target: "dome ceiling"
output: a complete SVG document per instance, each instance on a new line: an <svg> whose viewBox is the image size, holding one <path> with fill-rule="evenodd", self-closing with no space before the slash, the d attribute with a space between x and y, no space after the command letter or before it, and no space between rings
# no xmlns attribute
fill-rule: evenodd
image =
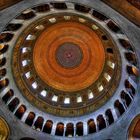
<svg viewBox="0 0 140 140"><path fill-rule="evenodd" d="M0 77L1 75L0 84L1 91L0 96L2 101L12 114L16 116L19 120L19 122L26 126L31 131L39 131L41 135L58 136L62 138L84 136L88 137L91 134L99 134L102 130L106 131L122 119L134 103L138 92L139 76L139 57L135 48L130 39L117 22L98 9L98 10L94 7L74 2L43 2L26 9L25 9L10 20L4 28L0 35Z"/></svg>

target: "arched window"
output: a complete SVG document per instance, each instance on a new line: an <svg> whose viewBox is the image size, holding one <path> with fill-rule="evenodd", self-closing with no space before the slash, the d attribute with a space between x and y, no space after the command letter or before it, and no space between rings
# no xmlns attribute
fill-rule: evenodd
<svg viewBox="0 0 140 140"><path fill-rule="evenodd" d="M12 98L14 94L13 90L10 89L2 98L2 100L6 103Z"/></svg>
<svg viewBox="0 0 140 140"><path fill-rule="evenodd" d="M21 28L22 24L17 24L13 23L15 24L12 23L8 24L8 25L5 30L6 31L16 31Z"/></svg>
<svg viewBox="0 0 140 140"><path fill-rule="evenodd" d="M121 93L121 97L122 101L127 108L130 104L132 100L131 99L129 95L123 91Z"/></svg>
<svg viewBox="0 0 140 140"><path fill-rule="evenodd" d="M102 39L105 41L109 40L107 39L109 38L105 35L102 35Z"/></svg>
<svg viewBox="0 0 140 140"><path fill-rule="evenodd" d="M50 134L51 134L53 123L51 120L47 120L45 126L44 124L43 132Z"/></svg>
<svg viewBox="0 0 140 140"><path fill-rule="evenodd" d="M66 129L65 136L69 137L73 137L74 135L74 125L72 123L68 123L66 126Z"/></svg>
<svg viewBox="0 0 140 140"><path fill-rule="evenodd" d="M64 124L62 123L58 123L56 129L55 135L62 136L63 136L64 132Z"/></svg>
<svg viewBox="0 0 140 140"><path fill-rule="evenodd" d="M42 130L43 123L44 121L43 117L41 117L39 116L35 122L34 124L35 128L36 129L40 131Z"/></svg>
<svg viewBox="0 0 140 140"><path fill-rule="evenodd" d="M51 6L52 4L54 8L59 9L67 9L67 7L65 3L60 2L56 3L57 2L51 2Z"/></svg>
<svg viewBox="0 0 140 140"><path fill-rule="evenodd" d="M105 113L109 126L110 125L114 122L114 119L112 113L110 109L108 109Z"/></svg>
<svg viewBox="0 0 140 140"><path fill-rule="evenodd" d="M1 59L0 60L0 67L4 66L6 63L6 58L5 57Z"/></svg>
<svg viewBox="0 0 140 140"><path fill-rule="evenodd" d="M0 77L2 77L6 75L6 69L4 68L2 69L0 69Z"/></svg>
<svg viewBox="0 0 140 140"><path fill-rule="evenodd" d="M9 80L8 79L4 79L0 81L0 89L4 89L3 88L8 86L9 82Z"/></svg>
<svg viewBox="0 0 140 140"><path fill-rule="evenodd" d="M88 132L89 134L97 132L96 131L96 125L93 119L90 119L88 122Z"/></svg>
<svg viewBox="0 0 140 140"><path fill-rule="evenodd" d="M125 54L126 59L132 64L135 65L137 65L137 63L136 59L135 54L128 52L126 53Z"/></svg>
<svg viewBox="0 0 140 140"><path fill-rule="evenodd" d="M105 120L102 115L99 115L97 118L97 123L99 130L101 130L105 128L106 127L106 123Z"/></svg>
<svg viewBox="0 0 140 140"><path fill-rule="evenodd" d="M25 11L15 19L21 19L28 20L34 17L35 17L35 13L31 10L29 9Z"/></svg>
<svg viewBox="0 0 140 140"><path fill-rule="evenodd" d="M137 68L136 67L128 66L127 67L127 71L129 75L138 76L139 74L139 72Z"/></svg>
<svg viewBox="0 0 140 140"><path fill-rule="evenodd" d="M12 112L15 110L19 103L19 99L17 97L13 99L8 105L9 110Z"/></svg>
<svg viewBox="0 0 140 140"><path fill-rule="evenodd" d="M11 41L14 35L10 33L2 33L0 36L0 43L8 42Z"/></svg>
<svg viewBox="0 0 140 140"><path fill-rule="evenodd" d="M122 115L125 111L124 107L123 106L119 101L120 100L116 100L114 105L115 107L116 113L118 117Z"/></svg>
<svg viewBox="0 0 140 140"><path fill-rule="evenodd" d="M121 32L120 28L112 21L110 20L107 24L107 25L111 31L115 32L116 33Z"/></svg>
<svg viewBox="0 0 140 140"><path fill-rule="evenodd" d="M42 4L44 5L40 5L38 6L33 8L35 11L40 12L46 12L50 10L50 8L48 4Z"/></svg>
<svg viewBox="0 0 140 140"><path fill-rule="evenodd" d="M85 13L88 13L90 10L90 8L82 5L76 4L75 5L75 10Z"/></svg>
<svg viewBox="0 0 140 140"><path fill-rule="evenodd" d="M79 136L83 136L83 123L82 122L78 122L76 125L76 135Z"/></svg>
<svg viewBox="0 0 140 140"><path fill-rule="evenodd" d="M102 14L95 10L93 10L92 15L98 19L102 21L104 21L108 19L105 15Z"/></svg>
<svg viewBox="0 0 140 140"><path fill-rule="evenodd" d="M125 80L125 87L128 93L133 97L135 94L135 89L132 85L128 80Z"/></svg>
<svg viewBox="0 0 140 140"><path fill-rule="evenodd" d="M127 50L134 51L130 43L129 42L129 41L123 39L119 39L120 44L124 47L122 48L125 48Z"/></svg>
<svg viewBox="0 0 140 140"><path fill-rule="evenodd" d="M35 113L31 112L28 114L28 116L25 122L27 125L32 126L33 124L33 122L35 118Z"/></svg>
<svg viewBox="0 0 140 140"><path fill-rule="evenodd" d="M113 49L111 48L107 48L107 53L112 54L113 54Z"/></svg>
<svg viewBox="0 0 140 140"><path fill-rule="evenodd" d="M1 54L5 53L8 49L9 46L7 45L0 44L0 54Z"/></svg>
<svg viewBox="0 0 140 140"><path fill-rule="evenodd" d="M21 105L16 112L15 115L17 118L21 119L24 114L26 110L26 107L23 105Z"/></svg>

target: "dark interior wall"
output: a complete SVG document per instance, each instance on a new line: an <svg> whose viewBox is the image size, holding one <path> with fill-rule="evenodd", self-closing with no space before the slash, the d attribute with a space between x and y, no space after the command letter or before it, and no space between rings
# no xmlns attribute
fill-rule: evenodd
<svg viewBox="0 0 140 140"><path fill-rule="evenodd" d="M119 12L131 21L137 25L140 26L140 11L139 7L140 5L140 1L138 0L101 0L110 6L114 9Z"/></svg>
<svg viewBox="0 0 140 140"><path fill-rule="evenodd" d="M0 0L0 10L1 10L10 6L22 0Z"/></svg>

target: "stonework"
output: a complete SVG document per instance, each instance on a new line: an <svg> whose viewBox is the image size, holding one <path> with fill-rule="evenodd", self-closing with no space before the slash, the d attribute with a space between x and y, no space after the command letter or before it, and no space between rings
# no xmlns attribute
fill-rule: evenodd
<svg viewBox="0 0 140 140"><path fill-rule="evenodd" d="M140 83L139 79L140 65L140 51L139 47L140 41L140 28L128 20L122 15L107 5L113 5L118 4L118 10L124 8L132 12L125 12L133 16L137 21L138 19L133 10L140 11L126 0L119 4L120 0L114 1L106 0L105 4L102 0L92 1L88 0L84 1L78 0L74 1L70 0L65 1L31 0L24 0L8 8L0 11L0 140L70 140L91 140L95 139L104 140L132 140L136 138L140 138L139 132L140 128L139 118L140 110L140 100L139 87ZM128 5L121 5L126 2Z"/></svg>

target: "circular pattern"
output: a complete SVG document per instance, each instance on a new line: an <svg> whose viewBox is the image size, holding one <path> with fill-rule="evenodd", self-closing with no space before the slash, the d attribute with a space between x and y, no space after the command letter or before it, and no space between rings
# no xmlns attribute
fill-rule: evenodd
<svg viewBox="0 0 140 140"><path fill-rule="evenodd" d="M58 23L48 28L40 35L35 44L35 46L33 52L33 62L36 70L40 78L47 84L52 87L61 91L73 92L76 91L84 89L88 87L96 81L99 77L102 71L104 65L105 59L105 55L102 43L101 42L97 35L90 29L79 23L71 22L65 22L63 23ZM56 52L61 44L68 43L66 42L71 42L78 45L80 49L83 53L83 58L80 65L76 67L67 69L59 65L57 61L56 60ZM72 63L78 63L73 60L70 60L74 62ZM55 31L59 30L59 32ZM46 57L47 55L47 59L45 59ZM75 53L77 52L72 52Z"/></svg>
<svg viewBox="0 0 140 140"><path fill-rule="evenodd" d="M19 38L14 49L13 62L13 71L16 80L18 78L17 84L20 89L25 97L31 102L35 105L47 112L52 114L56 114L56 111L59 116L78 116L97 109L105 103L113 94L118 84L120 77L120 72L121 68L120 57L118 50L115 46L111 39L106 40L102 39L103 34L105 34L104 30L98 27L91 19L85 17L81 17L78 15L67 13L67 16L70 17L70 20L66 20L64 14L54 15L50 15L38 20L28 27L25 31ZM74 68L64 68L57 62L56 58L56 54L58 47L67 42L71 42L77 45L81 49L83 57L82 58L81 64ZM36 27L40 26L41 25L45 28L42 30L36 30ZM87 21L84 24L79 21L79 17ZM117 79L112 78L116 75L118 75ZM111 54L107 52L111 50ZM117 82L113 85L113 81ZM47 19L50 22L46 22ZM59 28L59 32L55 32L58 30ZM94 27L98 28L98 30ZM59 112L57 111L59 108Z"/></svg>
<svg viewBox="0 0 140 140"><path fill-rule="evenodd" d="M45 4L39 5L24 11L7 25L5 29L0 35L0 54L2 54L0 60L0 74L1 78L0 83L1 92L0 96L13 114L19 119L34 129L53 135L64 136L68 137L85 135L97 132L107 127L117 121L124 114L131 104L137 91L137 86L139 71L136 53L127 36L123 33L118 25L114 21L92 8L80 4L65 2L52 2ZM38 71L35 62L38 58L41 60L36 62L47 72L49 71L45 67L47 63L49 68L56 74L67 79L80 75L79 71L83 73L89 69L89 65L82 65L83 61L92 64L91 70L97 65L103 63L102 67L100 67L95 76L92 70L91 75L87 76L87 81L91 76L92 82L86 83L83 88L79 86L85 82L83 80L77 81L71 91L68 88L62 87L57 88L55 84L50 84L45 80L46 74L41 76ZM73 67L64 67L57 59L57 52L62 45L68 43L73 44L80 49L81 55L79 63L73 62ZM68 36L63 37L63 32L59 32L58 26L65 29L65 31L72 26L71 35L68 31ZM43 36L50 30L52 30L53 35L48 40L48 36ZM56 32L58 34L62 33L63 40L59 38L55 40ZM103 61L97 62L92 58L97 57L98 53L98 60L101 56ZM54 78L54 75L47 73L50 79ZM75 71L75 73L64 73L64 71ZM44 38L43 42L38 43L40 38ZM100 55L96 49L101 49L101 53ZM76 33L79 38L72 36ZM61 81L65 85L68 81ZM88 131L84 131L85 128L88 129ZM80 70L79 66L83 66ZM122 72L124 76L120 76ZM68 52L68 57L71 58ZM38 49L38 52L34 52Z"/></svg>
<svg viewBox="0 0 140 140"><path fill-rule="evenodd" d="M63 44L59 46L56 52L56 60L58 63L59 64L63 67L66 68L73 68L79 65L80 65L80 64L82 60L82 55L83 57L81 49L75 44L66 42L66 43Z"/></svg>

